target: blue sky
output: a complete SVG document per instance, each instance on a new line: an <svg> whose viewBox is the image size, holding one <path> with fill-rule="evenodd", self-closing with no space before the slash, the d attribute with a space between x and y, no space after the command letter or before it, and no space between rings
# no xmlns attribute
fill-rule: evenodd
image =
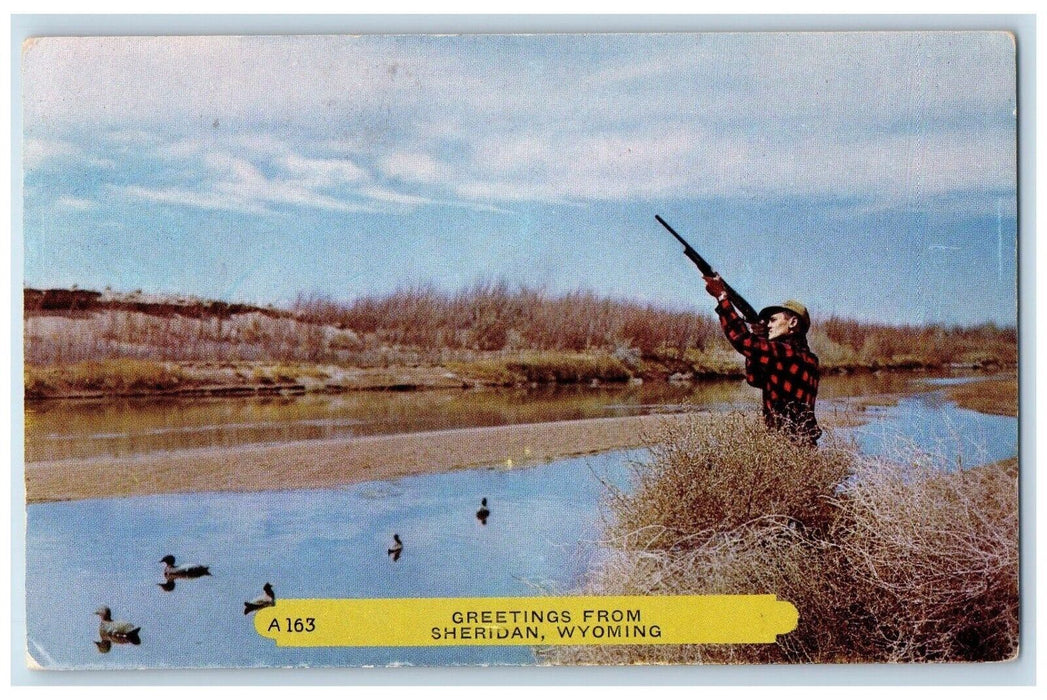
<svg viewBox="0 0 1047 700"><path fill-rule="evenodd" d="M29 285L185 293L237 301L285 304L304 292L345 300L427 281L450 291L486 278L562 291L580 289L677 308L709 308L697 273L653 216L661 213L755 306L799 297L813 313L892 322L1015 322L1016 150L1015 52L1011 36L1003 33L842 33L617 35L100 38L38 39L23 48L25 282Z"/></svg>

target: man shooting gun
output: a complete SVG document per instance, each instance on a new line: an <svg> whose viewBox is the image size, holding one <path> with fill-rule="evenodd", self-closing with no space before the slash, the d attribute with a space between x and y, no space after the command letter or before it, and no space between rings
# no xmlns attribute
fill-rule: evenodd
<svg viewBox="0 0 1047 700"><path fill-rule="evenodd" d="M716 310L723 330L730 344L744 356L747 383L762 390L762 408L764 420L768 427L785 432L804 444L815 446L822 432L817 423L814 412L820 374L818 358L808 347L806 335L810 325L810 318L806 307L793 300L763 309L751 330L735 309L720 275L703 276L708 292L718 300Z"/></svg>
<svg viewBox="0 0 1047 700"><path fill-rule="evenodd" d="M706 290L718 300L716 310L723 330L730 344L745 357L746 383L762 390L762 409L765 422L769 428L782 431L804 444L815 446L822 432L817 423L814 412L820 374L818 357L808 347L806 334L810 326L810 316L805 306L792 300L764 309L757 314L754 308L721 278L701 256L657 214L656 219L683 244L685 254L699 269L706 283Z"/></svg>

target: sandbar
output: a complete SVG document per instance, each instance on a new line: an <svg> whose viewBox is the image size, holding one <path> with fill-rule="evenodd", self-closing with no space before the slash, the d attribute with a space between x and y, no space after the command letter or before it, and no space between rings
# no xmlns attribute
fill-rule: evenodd
<svg viewBox="0 0 1047 700"><path fill-rule="evenodd" d="M240 492L321 488L469 468L517 468L556 459L643 446L668 423L678 422L696 414L675 414L603 418L471 428L278 444L183 450L122 458L104 458L28 463L25 468L26 501L30 503L161 494L229 491Z"/></svg>

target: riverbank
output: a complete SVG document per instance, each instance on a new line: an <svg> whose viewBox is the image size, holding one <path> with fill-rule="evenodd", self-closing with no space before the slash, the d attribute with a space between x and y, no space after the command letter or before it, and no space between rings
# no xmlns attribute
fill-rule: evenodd
<svg viewBox="0 0 1047 700"><path fill-rule="evenodd" d="M339 394L358 391L402 391L552 385L620 385L650 381L684 384L710 379L730 379L743 377L743 366L739 355L714 352L683 365L646 360L640 370L608 354L541 352L453 361L435 365L395 365L379 367L348 367L335 364L256 361L214 362L169 362L129 359L92 360L71 364L42 367L24 366L24 395L28 401L59 399L102 399L138 397L293 396L308 394ZM973 401L978 405L996 401L998 392L981 400L978 389L953 388L957 401ZM883 371L875 368L834 367L823 366L823 375L869 375ZM955 365L936 369L941 372L984 372L992 374L1007 368ZM885 371L917 373L927 368L911 367Z"/></svg>
<svg viewBox="0 0 1047 700"><path fill-rule="evenodd" d="M463 429L273 445L253 445L227 449L188 450L118 459L75 460L30 463L25 466L26 503L186 492L247 491L320 488L492 465L507 469L554 459L642 446L647 437L682 419L680 414L608 418Z"/></svg>
<svg viewBox="0 0 1047 700"><path fill-rule="evenodd" d="M1012 378L992 379L951 386L946 389L946 397L964 408L992 415L1012 416L1016 417L1018 413L1018 385L1017 376Z"/></svg>
<svg viewBox="0 0 1047 700"><path fill-rule="evenodd" d="M403 391L421 389L469 388L494 383L484 381L484 377L452 372L446 367L418 367L358 368L319 364L267 362L163 362L147 360L113 359L45 367L26 366L24 374L26 400L123 398L130 397L293 396L309 393L340 393L354 391Z"/></svg>
<svg viewBox="0 0 1047 700"><path fill-rule="evenodd" d="M499 464L511 466L643 445L646 430L680 419L674 410L632 417L586 416L586 406L574 406L556 416L545 410L526 412L508 409L500 428L489 422L469 426L467 420L405 429L402 420L403 400L390 404L381 401L354 412L329 414L321 410L283 414L278 406L270 413L207 414L204 423L170 421L165 412L135 420L135 430L158 439L132 441L129 449L93 453L136 456L94 456L91 451L27 450L26 485L29 502L181 492L314 488ZM905 391L865 386L870 379L854 378L861 385L842 390L828 382L819 417L825 427L853 427L866 423L865 405L890 405L913 391L943 390L930 382L904 382ZM185 429L192 436L200 426L231 422L240 428L281 424L286 420L309 425L331 421L350 424L366 416L369 421L386 414L399 429L367 436L347 431L341 435L315 435L307 431L258 432L249 439L193 442L177 436ZM1016 415L1017 379L1012 377L977 381L945 387L946 397L966 408L997 415ZM127 431L126 423L101 419L84 425L78 434L91 435ZM427 392L443 411L452 410L456 416L472 404L444 404L441 392ZM63 430L52 418L50 427L38 426L26 438ZM498 407L482 402L474 406L487 422ZM671 409L679 399L656 396L650 400ZM730 403L730 397L716 394L699 402ZM60 420L79 421L75 413L60 413ZM401 394L413 409L419 399ZM433 410L430 403L419 410Z"/></svg>

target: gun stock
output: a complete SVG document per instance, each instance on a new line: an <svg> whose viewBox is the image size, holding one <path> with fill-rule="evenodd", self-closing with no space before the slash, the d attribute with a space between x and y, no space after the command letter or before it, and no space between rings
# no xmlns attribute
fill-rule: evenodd
<svg viewBox="0 0 1047 700"><path fill-rule="evenodd" d="M696 265L703 276L712 276L716 274L714 270L702 256L660 216L656 214L655 219L672 234L684 247L684 254ZM724 287L732 303L749 323L754 323L760 321L759 314L743 297L724 281Z"/></svg>

